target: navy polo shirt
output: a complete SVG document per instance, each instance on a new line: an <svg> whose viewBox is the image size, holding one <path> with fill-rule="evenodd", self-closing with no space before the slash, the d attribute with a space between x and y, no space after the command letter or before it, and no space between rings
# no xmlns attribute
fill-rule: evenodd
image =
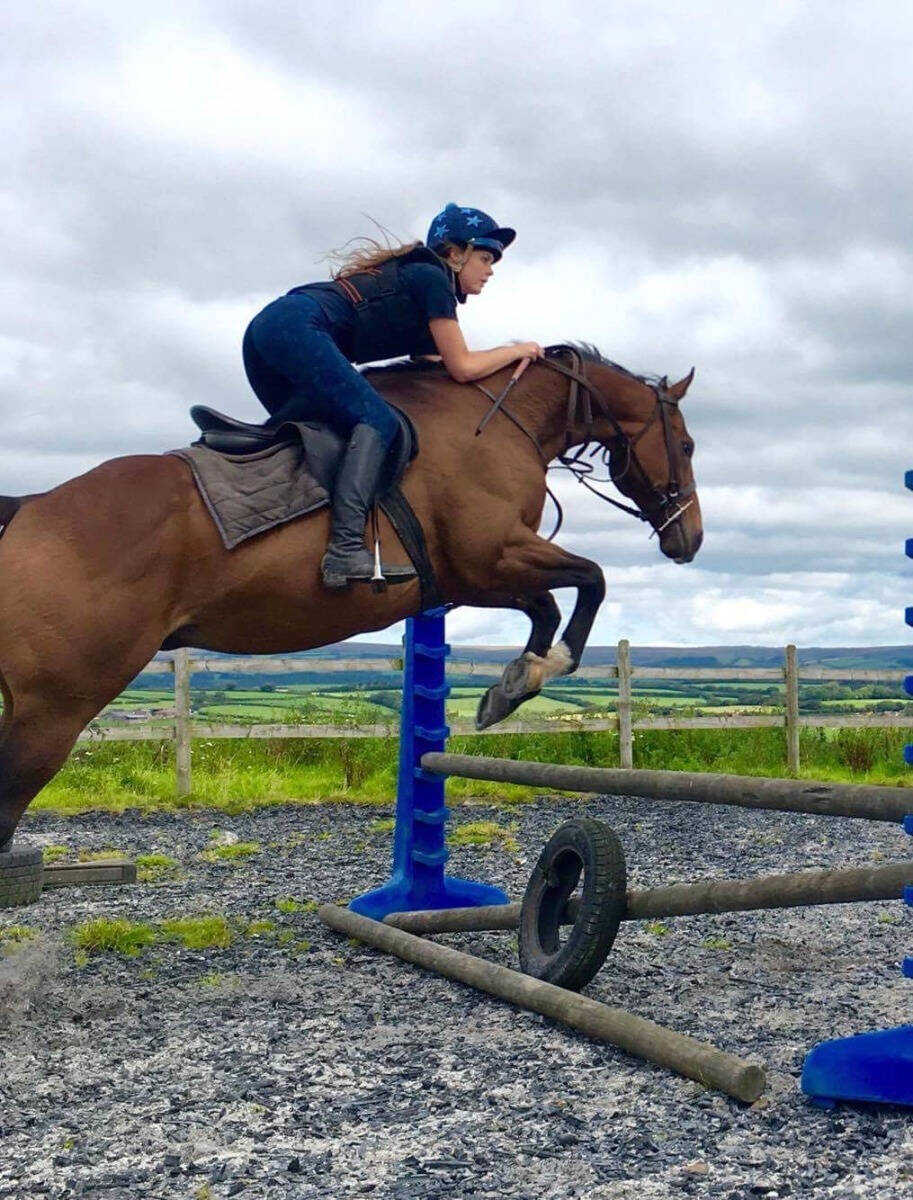
<svg viewBox="0 0 913 1200"><path fill-rule="evenodd" d="M430 263L417 262L404 265L400 270L400 276L413 299L427 321L438 319L456 319L456 297L444 272ZM353 303L329 282L315 282L293 290L303 292L318 302L329 321L331 334L344 353L349 343L355 312Z"/></svg>

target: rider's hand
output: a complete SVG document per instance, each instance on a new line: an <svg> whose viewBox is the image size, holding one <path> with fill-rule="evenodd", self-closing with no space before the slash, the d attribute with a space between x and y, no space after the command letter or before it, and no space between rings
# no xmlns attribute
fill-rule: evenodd
<svg viewBox="0 0 913 1200"><path fill-rule="evenodd" d="M544 357L544 351L541 345L536 342L521 342L515 344L515 348L518 358L529 358L533 360Z"/></svg>

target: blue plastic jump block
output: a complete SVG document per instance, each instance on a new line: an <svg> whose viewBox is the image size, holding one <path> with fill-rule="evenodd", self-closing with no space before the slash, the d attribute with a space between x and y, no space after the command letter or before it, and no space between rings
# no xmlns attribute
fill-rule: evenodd
<svg viewBox="0 0 913 1200"><path fill-rule="evenodd" d="M913 979L913 958L907 956L902 965L902 973L904 977Z"/></svg>
<svg viewBox="0 0 913 1200"><path fill-rule="evenodd" d="M443 825L447 820L450 814L449 810L446 806L442 806L432 811L416 809L414 813L414 820L422 824L435 825ZM908 902L913 904L913 898ZM911 895L913 895L913 889L911 889Z"/></svg>
<svg viewBox="0 0 913 1200"><path fill-rule="evenodd" d="M913 538L907 538L904 543L905 549L905 554L909 557L913 558Z"/></svg>
<svg viewBox="0 0 913 1200"><path fill-rule="evenodd" d="M413 773L415 779L425 782L432 783L443 781L447 777L439 774L427 772L422 767L415 767Z"/></svg>
<svg viewBox="0 0 913 1200"><path fill-rule="evenodd" d="M913 490L913 470L906 470L904 478L905 485L908 489Z"/></svg>
<svg viewBox="0 0 913 1200"><path fill-rule="evenodd" d="M435 687L431 687L417 683L412 686L415 694L421 698L433 700L441 700L449 697L451 690L449 685L445 684ZM913 691L909 694L913 695Z"/></svg>
<svg viewBox="0 0 913 1200"><path fill-rule="evenodd" d="M904 832L912 836L913 836L913 815L909 815L904 818L903 827Z"/></svg>
<svg viewBox="0 0 913 1200"><path fill-rule="evenodd" d="M422 657L433 659L439 659L449 657L451 649L450 644L430 645L416 643L414 647L415 654Z"/></svg>
<svg viewBox="0 0 913 1200"><path fill-rule="evenodd" d="M412 860L426 866L443 866L448 860L450 856L448 851L444 849L428 852L413 848L411 855Z"/></svg>
<svg viewBox="0 0 913 1200"><path fill-rule="evenodd" d="M419 739L430 742L442 742L446 741L450 733L449 727L445 726L430 729L416 725L414 728L414 736Z"/></svg>
<svg viewBox="0 0 913 1200"><path fill-rule="evenodd" d="M904 613L905 622L909 625L913 625L913 607L909 606L905 608Z"/></svg>
<svg viewBox="0 0 913 1200"><path fill-rule="evenodd" d="M903 686L908 695L913 696L913 675L908 675L904 677Z"/></svg>
<svg viewBox="0 0 913 1200"><path fill-rule="evenodd" d="M903 758L906 765L913 766L913 745L909 744L906 744L903 749Z"/></svg>
<svg viewBox="0 0 913 1200"><path fill-rule="evenodd" d="M896 1029L873 1032L825 1042L815 1047L806 1058L801 1080L802 1090L815 1101L826 1104L842 1101L868 1102L913 1106L913 1026L907 1025Z"/></svg>

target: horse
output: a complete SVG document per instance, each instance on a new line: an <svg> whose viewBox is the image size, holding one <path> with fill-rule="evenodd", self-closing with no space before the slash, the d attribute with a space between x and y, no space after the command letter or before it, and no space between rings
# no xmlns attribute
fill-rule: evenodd
<svg viewBox="0 0 913 1200"><path fill-rule="evenodd" d="M171 454L149 454L114 458L40 495L0 498L0 643L0 851L7 847L28 804L65 762L81 730L136 677L160 648L192 647L227 653L274 654L306 650L386 627L421 610L417 579L378 592L357 583L341 594L324 590L319 567L330 529L326 508L275 528L226 551L184 461ZM558 457L588 483L581 450L595 442L613 482L657 533L660 552L676 563L689 562L704 536L691 463L693 447L679 408L694 372L674 384L634 375L587 346L560 346L532 364L505 398L477 385L454 382L439 365L372 369L367 374L388 401L411 417L421 449L400 484L424 531L440 594L447 604L519 610L531 620L530 640L479 704L479 728L502 719L554 678L576 670L606 588L599 564L564 549L537 533L547 497L546 469ZM559 641L553 639L562 619L552 589L576 588L576 604ZM386 554L405 554L393 527L381 513L378 526ZM504 389L509 368L485 381Z"/></svg>

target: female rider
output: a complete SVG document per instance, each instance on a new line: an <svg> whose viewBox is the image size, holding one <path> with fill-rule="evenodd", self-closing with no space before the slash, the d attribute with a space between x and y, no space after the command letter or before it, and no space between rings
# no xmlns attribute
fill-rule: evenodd
<svg viewBox="0 0 913 1200"><path fill-rule="evenodd" d="M458 324L456 305L481 292L515 233L477 209L450 204L431 222L426 245L419 241L392 249L380 248L352 252L330 281L298 286L263 309L249 324L243 340L244 367L251 386L270 414L269 425L305 420L323 420L348 437L348 445L337 476L331 510L331 538L321 565L324 585L333 589L373 578L375 561L365 545L365 523L375 498L384 461L400 426L390 407L353 364L410 355L438 354L451 377L462 383L482 378L524 357L542 357L542 347L532 341L470 352ZM411 565L384 565L381 571L393 583L415 575Z"/></svg>

